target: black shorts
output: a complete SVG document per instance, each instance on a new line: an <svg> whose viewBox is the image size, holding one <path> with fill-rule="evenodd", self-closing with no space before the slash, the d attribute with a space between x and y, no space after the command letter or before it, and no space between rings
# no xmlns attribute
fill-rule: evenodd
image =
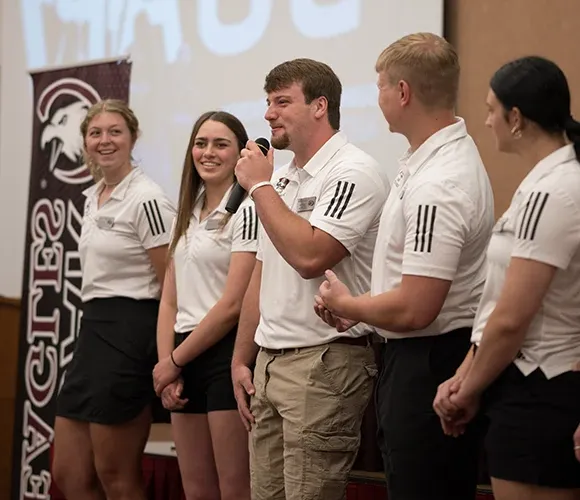
<svg viewBox="0 0 580 500"><path fill-rule="evenodd" d="M231 374L231 363L237 329L237 325L223 338L185 366L182 371L182 375L184 382L182 397L187 398L188 402L183 409L175 411L175 413L205 414L213 411L236 410L237 404L234 395ZM182 343L191 333L175 333L176 347Z"/></svg>
<svg viewBox="0 0 580 500"><path fill-rule="evenodd" d="M489 428L485 441L490 475L495 478L553 488L580 488L580 464L574 456L573 435L580 423L580 372L567 372L548 380L540 369L526 376L512 363L485 393L484 405L489 421Z"/></svg>
<svg viewBox="0 0 580 500"><path fill-rule="evenodd" d="M156 327L159 302L155 300L135 300L127 298L116 297L92 300L83 305L83 315L72 361L68 366L63 385L57 399L57 416L94 423L110 425L126 422L138 416L144 408L151 404L155 397L151 372L157 361L156 342Z"/></svg>
<svg viewBox="0 0 580 500"><path fill-rule="evenodd" d="M457 438L447 436L443 433L439 419L432 406L439 384L452 377L462 362L470 347L471 328L463 328L437 336L389 340L384 344L381 375L377 386L376 399L378 427L378 444L382 454L386 475L389 500L423 500L428 498L451 500L467 500L476 498L478 466L484 427L481 419L472 422L463 435Z"/></svg>

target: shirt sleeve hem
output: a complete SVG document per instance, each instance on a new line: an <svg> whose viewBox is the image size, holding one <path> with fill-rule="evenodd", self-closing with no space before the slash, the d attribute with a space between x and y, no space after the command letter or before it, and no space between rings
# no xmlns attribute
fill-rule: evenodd
<svg viewBox="0 0 580 500"><path fill-rule="evenodd" d="M570 262L570 258L562 256L559 256L542 252L532 251L518 251L517 249L512 252L511 257L526 259L532 260L555 267L559 269L565 270L568 266Z"/></svg>
<svg viewBox="0 0 580 500"><path fill-rule="evenodd" d="M438 267L429 266L409 265L403 265L402 272L403 275L410 275L424 277L435 278L444 280L448 281L452 281L456 274L456 269L449 269Z"/></svg>
<svg viewBox="0 0 580 500"><path fill-rule="evenodd" d="M344 231L334 225L319 220L317 221L311 222L312 227L315 227L325 232L331 236L336 240L342 244L350 252L352 252L362 237L360 233L353 231L353 233L350 237L346 235Z"/></svg>
<svg viewBox="0 0 580 500"><path fill-rule="evenodd" d="M160 240L149 242L145 244L145 243L142 245L145 250L148 250L164 246L169 245L170 241L169 237L165 240Z"/></svg>

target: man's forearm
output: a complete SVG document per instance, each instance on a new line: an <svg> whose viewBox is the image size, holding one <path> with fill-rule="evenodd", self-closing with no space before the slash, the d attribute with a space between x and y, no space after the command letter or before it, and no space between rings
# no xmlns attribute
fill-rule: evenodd
<svg viewBox="0 0 580 500"><path fill-rule="evenodd" d="M314 231L309 222L291 211L272 187L263 187L255 191L253 196L259 219L270 239L277 250L292 267L298 270L306 266L316 255L316 250L314 246Z"/></svg>
<svg viewBox="0 0 580 500"><path fill-rule="evenodd" d="M248 287L245 294L240 315L232 360L232 365L241 364L247 366L251 366L255 361L259 348L254 341L255 334L260 320L259 299L261 283L261 275L262 263L257 261Z"/></svg>
<svg viewBox="0 0 580 500"><path fill-rule="evenodd" d="M412 311L404 297L403 298L397 289L379 295L373 296L368 293L348 300L345 306L344 312L338 311L338 315L386 330L403 333L416 330L414 317Z"/></svg>
<svg viewBox="0 0 580 500"><path fill-rule="evenodd" d="M251 366L254 362L257 356L259 349L258 345L254 341L255 332L259 322L259 309L256 311L244 306L240 317L232 361L232 365L241 364L247 366Z"/></svg>
<svg viewBox="0 0 580 500"><path fill-rule="evenodd" d="M254 335L250 329L245 328L241 328L241 323L236 339L233 357L232 358L232 365L237 365L252 366L255 361L260 348L254 341Z"/></svg>

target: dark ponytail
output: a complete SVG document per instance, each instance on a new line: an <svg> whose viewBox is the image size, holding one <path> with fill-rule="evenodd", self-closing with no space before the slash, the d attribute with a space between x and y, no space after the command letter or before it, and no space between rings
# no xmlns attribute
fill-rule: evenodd
<svg viewBox="0 0 580 500"><path fill-rule="evenodd" d="M490 86L498 99L507 111L517 107L524 117L534 122L546 132L552 134L560 134L564 132L574 145L577 158L580 162L580 123L572 118L570 112L571 97L567 79L561 68L552 61L538 56L527 56L509 62L498 69L491 79Z"/></svg>
<svg viewBox="0 0 580 500"><path fill-rule="evenodd" d="M564 128L566 134L569 140L573 143L577 159L580 161L580 122L576 121L572 116L569 116L565 123Z"/></svg>

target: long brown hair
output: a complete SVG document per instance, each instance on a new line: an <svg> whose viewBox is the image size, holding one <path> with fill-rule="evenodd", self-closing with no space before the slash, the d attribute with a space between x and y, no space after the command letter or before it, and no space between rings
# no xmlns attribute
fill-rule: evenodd
<svg viewBox="0 0 580 500"><path fill-rule="evenodd" d="M222 111L207 111L198 118L193 127L185 155L181 180L176 220L172 238L169 248L168 256L171 258L180 239L186 232L188 228L195 203L203 186L203 181L199 175L194 165L192 155L193 145L201 127L208 120L219 122L229 128L236 137L238 142L238 153L245 147L248 140L248 136L244 126L238 118L228 112ZM227 219L221 224L227 223ZM225 216L229 219L230 215Z"/></svg>

